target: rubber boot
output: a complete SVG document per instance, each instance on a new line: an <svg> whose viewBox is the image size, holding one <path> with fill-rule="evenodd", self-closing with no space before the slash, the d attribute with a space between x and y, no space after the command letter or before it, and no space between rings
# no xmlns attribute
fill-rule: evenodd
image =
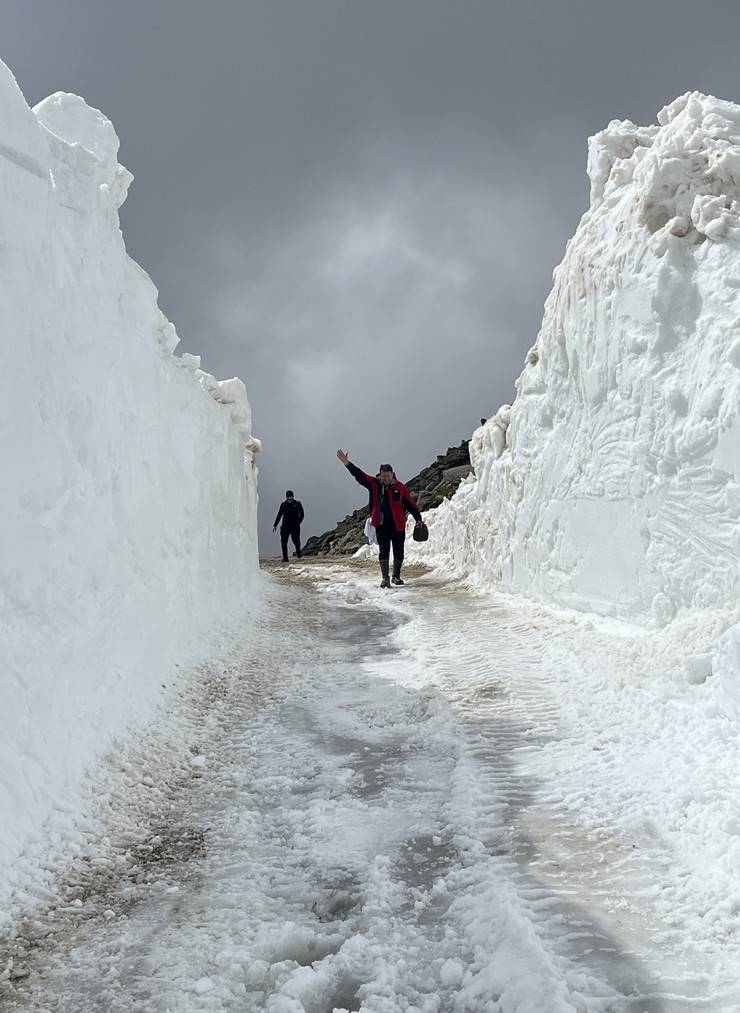
<svg viewBox="0 0 740 1013"><path fill-rule="evenodd" d="M401 571L402 562L394 559L392 582L395 585L404 585L404 582L400 575Z"/></svg>
<svg viewBox="0 0 740 1013"><path fill-rule="evenodd" d="M386 558L386 560L380 560L380 565L382 577L380 588L390 588L389 569L389 562Z"/></svg>

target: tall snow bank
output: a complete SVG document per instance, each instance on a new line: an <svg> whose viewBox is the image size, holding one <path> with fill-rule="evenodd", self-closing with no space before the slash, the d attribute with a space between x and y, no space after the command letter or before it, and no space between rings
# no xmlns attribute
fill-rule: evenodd
<svg viewBox="0 0 740 1013"><path fill-rule="evenodd" d="M692 92L660 111L658 125L645 128L616 120L589 141L591 203L555 272L541 330L516 383L517 397L474 434L470 450L475 473L431 521L431 557L483 584L495 582L567 606L662 624L684 609L717 609L736 603L740 584L740 106ZM727 666L733 647L728 640L723 657Z"/></svg>
<svg viewBox="0 0 740 1013"><path fill-rule="evenodd" d="M197 356L174 357L176 332L157 307L157 292L146 274L126 254L117 214L132 177L117 161L118 141L111 122L76 96L56 94L31 111L7 68L0 63L0 361L4 383L0 414L3 473L0 497L0 899L13 878L8 866L57 800L78 781L82 770L129 720L147 713L176 663L193 660L204 635L238 607L257 578L255 450L247 395L239 379L219 383L200 370Z"/></svg>

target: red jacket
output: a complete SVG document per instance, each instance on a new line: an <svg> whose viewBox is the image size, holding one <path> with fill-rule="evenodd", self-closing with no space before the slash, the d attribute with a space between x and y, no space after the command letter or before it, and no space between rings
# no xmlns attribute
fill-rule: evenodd
<svg viewBox="0 0 740 1013"><path fill-rule="evenodd" d="M385 489L397 532L405 531L407 512L412 514L417 521L421 521L421 514L414 500L406 486L397 480ZM369 506L371 518L371 522L376 528L382 525L381 505L382 485L379 479L363 472L350 462L346 466L357 482L369 490Z"/></svg>

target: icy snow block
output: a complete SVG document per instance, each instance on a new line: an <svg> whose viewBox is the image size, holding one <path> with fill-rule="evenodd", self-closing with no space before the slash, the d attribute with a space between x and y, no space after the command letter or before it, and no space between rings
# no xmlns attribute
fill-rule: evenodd
<svg viewBox="0 0 740 1013"><path fill-rule="evenodd" d="M157 291L146 273L127 255L116 210L131 176L117 163L118 138L108 119L77 96L57 94L30 111L8 68L0 64L0 233L3 243L0 295L4 374L12 379L0 400L0 423L8 480L0 485L0 589L13 589L4 600L0 639L0 709L4 722L0 751L0 922L8 914L17 858L32 841L63 847L50 836L56 830L75 841L75 808L81 804L83 776L129 725L150 720L160 704L164 685L206 654L211 631L242 611L258 580L256 472L244 462L255 453L245 390L230 380L231 404L218 407L191 369L181 369L171 353L178 336L157 305ZM48 824L62 803L66 809L62 828Z"/></svg>
<svg viewBox="0 0 740 1013"><path fill-rule="evenodd" d="M648 626L669 623L684 610L732 607L740 594L740 178L740 106L695 92L683 95L659 112L658 123L646 127L615 120L588 143L592 199L554 275L540 331L516 383L515 402L475 431L469 449L475 475L429 516L430 542L425 548L410 547L413 555L466 577L479 586L502 586L564 606L626 618Z"/></svg>
<svg viewBox="0 0 740 1013"><path fill-rule="evenodd" d="M55 184L67 203L81 211L93 206L92 191L108 194L114 207L118 209L124 201L133 178L130 172L118 163L119 139L111 122L103 113L87 104L83 99L76 95L59 92L43 100L34 109L37 120L48 134L49 147L56 167Z"/></svg>
<svg viewBox="0 0 740 1013"><path fill-rule="evenodd" d="M57 92L37 104L33 111L39 123L43 124L49 131L69 144L78 144L86 149L101 166L107 167L112 175L118 167L119 140L112 123L102 112L90 106L79 95Z"/></svg>

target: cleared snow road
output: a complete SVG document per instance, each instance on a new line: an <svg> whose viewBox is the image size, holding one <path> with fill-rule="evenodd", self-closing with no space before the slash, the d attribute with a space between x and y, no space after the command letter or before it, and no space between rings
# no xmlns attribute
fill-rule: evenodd
<svg viewBox="0 0 740 1013"><path fill-rule="evenodd" d="M348 567L291 567L271 580L261 624L232 646L227 660L200 674L199 690L183 701L169 739L155 737L122 765L129 775L128 795L110 774L107 836L97 852L87 847L61 890L66 902L37 910L6 949L14 959L1 995L7 1009L80 1013L218 1010L325 1013L336 1010L436 1013L740 1010L732 914L706 921L710 888L686 855L658 833L658 817L676 798L657 776L649 784L651 753L630 742L631 716L610 714L616 687L604 684L604 665L621 668L618 643L576 628L566 637L553 615L441 585L427 577L385 596L375 589L375 571ZM579 650L589 650L592 668L574 662ZM159 784L137 802L138 785Z"/></svg>

